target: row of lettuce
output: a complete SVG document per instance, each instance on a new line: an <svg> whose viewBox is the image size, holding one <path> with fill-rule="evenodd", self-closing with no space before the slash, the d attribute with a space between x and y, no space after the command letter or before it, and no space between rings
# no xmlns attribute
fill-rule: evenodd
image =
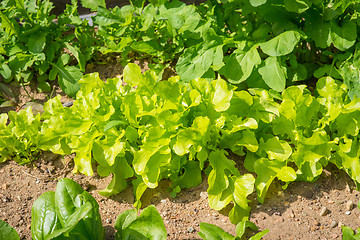
<svg viewBox="0 0 360 240"><path fill-rule="evenodd" d="M358 72L360 68L358 36L360 5L357 0L321 0L208 0L197 6L185 4L177 0L150 0L147 5L145 0L130 1L131 4L111 9L106 8L105 0L81 0L82 5L98 13L91 20L91 26L78 15L78 1L73 0L59 16L51 15L53 7L51 0L3 0L0 5L0 74L7 83L15 79L25 84L35 78L41 91L51 91L50 81L57 79L64 92L73 97L80 88L78 82L90 61L106 62L109 55L119 57L122 63L144 58L150 61L151 68L161 74L168 67L174 67L182 82L186 82L199 77L213 79L218 75L235 84L242 84L242 88L255 87L269 89L281 92L288 86L296 84L300 81L312 80L327 76L344 81L349 90L349 97L359 96Z"/></svg>
<svg viewBox="0 0 360 240"><path fill-rule="evenodd" d="M31 236L33 240L47 240L54 239L105 240L105 229L102 223L97 201L87 192L82 189L80 185L70 179L64 178L58 182L55 192L50 191L43 194L33 203L31 214ZM156 239L163 240L167 239L167 233L162 218L154 206L149 206L142 210L139 216L136 209L126 210L119 215L114 225L116 231L115 240L132 239ZM199 236L206 240L217 239L227 239L231 240L240 239L243 235L248 227L257 231L257 227L250 221L245 219L236 226L236 237L226 232L220 228L214 225L206 223L200 223L200 229ZM0 238L10 240L21 240L16 230L0 219ZM260 240L268 231L258 232L248 240Z"/></svg>
<svg viewBox="0 0 360 240"><path fill-rule="evenodd" d="M331 163L343 170L359 185L360 181L359 140L360 99L350 100L346 85L329 77L319 79L314 95L304 86L293 86L286 89L281 95L273 91L254 89L242 92L220 78L209 82L205 79L198 78L185 85L179 82L179 77L173 77L165 81L159 81L157 75L151 70L142 74L138 65L130 64L125 67L123 80L116 78L103 82L96 73L85 75L79 82L81 86L72 107L64 107L57 96L44 104L44 113L33 116L32 108L0 115L0 162L12 159L22 164L34 160L42 150L62 155L75 153L75 171L91 176L95 170L101 177L112 175L112 182L99 193L107 197L119 193L132 182L137 208L141 208L141 197L147 188L156 188L162 179L171 179L173 196L184 188L194 187L202 182L203 173L207 174L208 183L209 205L219 211L231 203L232 208L229 214L232 223L236 224L248 217L250 210L248 196L256 190L259 202L263 203L269 186L276 178L284 183L284 188L293 181L313 181L320 176L324 167ZM243 174L243 165L249 173Z"/></svg>

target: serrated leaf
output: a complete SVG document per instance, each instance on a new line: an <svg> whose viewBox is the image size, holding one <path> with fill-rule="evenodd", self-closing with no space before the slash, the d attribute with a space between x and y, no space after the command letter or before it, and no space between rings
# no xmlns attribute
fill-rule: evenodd
<svg viewBox="0 0 360 240"><path fill-rule="evenodd" d="M281 162L276 160L273 160L273 161L263 158L256 160L254 167L255 172L257 175L255 182L259 202L262 203L264 202L265 196L267 192L270 185L277 175L280 170L285 164L285 162Z"/></svg>
<svg viewBox="0 0 360 240"><path fill-rule="evenodd" d="M239 175L238 171L235 167L235 162L229 159L225 156L225 151L215 151L211 153L209 157L209 161L213 169L210 174L208 178L209 185L208 192L209 194L216 195L220 194L223 191L229 186L229 180L227 174L225 174L225 171L230 171L232 174Z"/></svg>

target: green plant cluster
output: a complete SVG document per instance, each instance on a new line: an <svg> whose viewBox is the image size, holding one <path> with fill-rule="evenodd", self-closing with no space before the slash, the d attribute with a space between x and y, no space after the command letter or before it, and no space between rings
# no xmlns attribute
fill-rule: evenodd
<svg viewBox="0 0 360 240"><path fill-rule="evenodd" d="M41 90L50 90L49 81L57 78L63 90L69 95L74 96L79 89L78 81L81 77L87 62L94 57L94 53L121 55L122 62L127 62L146 57L152 63L150 67L160 73L167 67L174 66L182 81L187 82L198 77L213 79L219 74L233 84L241 84L242 88L259 87L281 92L288 86L327 76L343 81L349 89L349 97L359 96L359 88L358 73L360 69L358 35L360 4L355 0L210 0L198 6L187 5L177 0L171 1L159 1L151 0L145 5L146 0L130 1L130 5L107 9L104 0L81 0L84 6L97 11L97 15L93 19L93 25L89 26L87 21L82 21L77 12L77 1L73 1L61 15L57 16L57 22L53 21L56 16L49 16L52 6L51 1L23 0L5 0L0 5L1 18L0 31L0 73L7 82L15 79L21 82L26 82L35 77Z"/></svg>
<svg viewBox="0 0 360 240"><path fill-rule="evenodd" d="M77 12L77 1L73 0L71 5L67 5L66 9L60 16L50 15L52 9L54 8L52 2L48 0L43 1L31 0L3 0L0 5L0 73L5 82L9 82L15 80L23 84L27 83L33 79L38 81L38 89L41 91L51 91L50 81L57 79L64 92L69 95L74 96L79 89L77 82L82 76L85 69L85 64L93 55L97 47L97 42L94 28L88 25L87 21L82 21Z"/></svg>
<svg viewBox="0 0 360 240"><path fill-rule="evenodd" d="M208 177L209 205L217 211L233 203L229 216L232 223L237 224L249 215L248 197L256 189L258 200L262 203L270 185L276 178L284 183L284 188L293 181L315 181L320 175L324 167L331 163L347 172L358 186L360 182L359 141L360 98L350 100L345 84L326 76L317 82L315 97L304 85L288 87L281 95L258 89L237 90L220 78L209 83L206 79L196 78L186 85L179 82L179 76L160 82L154 71L142 73L136 64L128 64L124 70L124 82L116 78L103 82L96 73L86 75L79 81L81 88L72 107L64 107L57 96L44 104L44 113L33 116L31 109L0 115L0 149L2 160L13 159L27 162L29 154L44 150L59 154L76 153L74 170L92 176L94 163L98 174L103 177L113 175L111 183L99 193L107 197L122 192L132 179L137 208L141 206L141 197L147 188L156 188L161 179L170 179L172 183L172 194L176 195L182 188L188 188L201 184L203 171ZM256 173L256 178L252 173L241 174L237 167L242 163L249 172ZM244 161L230 158L229 152L244 157ZM33 129L35 134L30 134L29 129ZM8 115L11 121L8 125Z"/></svg>
<svg viewBox="0 0 360 240"><path fill-rule="evenodd" d="M58 183L55 192L50 191L43 194L33 203L31 214L31 235L33 240L67 239L92 240L101 240L105 239L105 230L102 224L98 203L90 194L82 189L81 186L71 179L63 178ZM136 239L153 239L166 240L167 234L162 218L154 206L149 206L142 210L139 216L136 209L127 210L123 212L118 216L114 226L116 231L115 240ZM201 222L199 235L204 239L208 240L215 239L240 239L245 232L245 228L250 228L255 231L259 230L254 224L245 218L236 228L237 238L214 225ZM20 240L19 236L15 230L5 222L0 219L0 239L15 240ZM265 230L248 239L255 240L259 239L269 231Z"/></svg>

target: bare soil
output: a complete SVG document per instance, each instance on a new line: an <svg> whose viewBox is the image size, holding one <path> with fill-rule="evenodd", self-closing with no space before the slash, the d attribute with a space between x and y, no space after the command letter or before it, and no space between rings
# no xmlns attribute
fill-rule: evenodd
<svg viewBox="0 0 360 240"><path fill-rule="evenodd" d="M341 225L349 226L354 229L360 226L360 211L355 205L360 198L359 194L350 178L343 172L329 165L319 179L313 183L296 182L289 185L288 189L282 190L280 182L274 182L271 186L264 204L258 204L255 193L249 197L252 208L250 218L261 230L269 229L270 231L263 239L271 240L282 239L342 239ZM27 166L21 166L12 161L0 163L0 219L7 222L17 230L22 239L31 239L31 208L34 201L42 194L47 191L54 191L58 180L65 177L70 178L81 184L83 188L91 193L99 203L102 220L106 230L106 239L114 239L115 231L113 227L117 216L125 210L133 208L134 198L131 186L118 195L108 198L99 195L97 191L106 187L110 183L110 178L101 178L96 174L90 177L72 173L73 165L72 156L60 156L45 152L38 160ZM155 205L163 218L168 234L168 239L199 239L198 235L200 222L212 223L235 235L235 226L229 222L227 209L217 212L209 207L207 201L207 180L205 175L203 181L198 187L182 191L176 198L171 198L167 189L170 183L163 180L158 188L146 191L142 200L145 207L151 204ZM1 111L17 110L33 99L41 104L51 97L49 93L37 93L36 86L30 85L24 88L10 87L16 96L18 107L6 108ZM123 67L115 62L109 65L88 65L87 72L98 71L102 79L113 77L121 77ZM60 94L64 103L71 100L62 93L60 88L54 83L52 96ZM147 67L146 63L138 62L145 71ZM320 214L325 206L327 210L325 214ZM250 236L255 233L250 231L246 236ZM242 159L234 159L241 163Z"/></svg>

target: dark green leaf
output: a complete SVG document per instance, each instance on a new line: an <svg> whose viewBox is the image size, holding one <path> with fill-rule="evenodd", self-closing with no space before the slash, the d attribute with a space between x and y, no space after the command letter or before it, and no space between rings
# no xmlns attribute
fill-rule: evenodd
<svg viewBox="0 0 360 240"><path fill-rule="evenodd" d="M14 228L13 228L5 222L0 219L0 239L13 240L20 240L20 238L18 234Z"/></svg>

